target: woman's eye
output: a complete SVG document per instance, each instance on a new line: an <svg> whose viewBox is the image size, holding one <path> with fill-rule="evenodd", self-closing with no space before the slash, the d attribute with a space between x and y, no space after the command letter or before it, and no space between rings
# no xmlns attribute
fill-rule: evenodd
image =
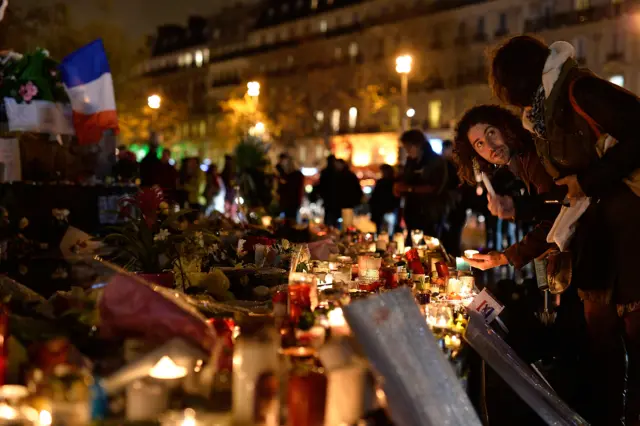
<svg viewBox="0 0 640 426"><path fill-rule="evenodd" d="M487 134L489 137L493 137L495 133L496 132L492 129L488 131Z"/></svg>
<svg viewBox="0 0 640 426"><path fill-rule="evenodd" d="M479 142L476 142L476 148L478 149L483 148L481 147L485 144L481 141L477 141Z"/></svg>

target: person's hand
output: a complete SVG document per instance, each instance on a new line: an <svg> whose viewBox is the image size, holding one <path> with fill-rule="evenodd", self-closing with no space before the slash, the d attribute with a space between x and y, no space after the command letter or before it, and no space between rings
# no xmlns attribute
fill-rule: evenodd
<svg viewBox="0 0 640 426"><path fill-rule="evenodd" d="M465 261L470 264L470 266L484 271L490 269L500 266L506 265L509 263L507 258L505 254L500 252L495 251L485 254L474 254L472 258L463 257Z"/></svg>
<svg viewBox="0 0 640 426"><path fill-rule="evenodd" d="M563 186L567 186L567 193L566 197L570 202L573 207L578 199L586 197L580 185L576 175L572 175L557 180L555 185Z"/></svg>
<svg viewBox="0 0 640 426"><path fill-rule="evenodd" d="M493 196L488 192L488 208L491 214L501 219L511 219L515 218L515 208L513 198L508 196L503 196L497 195Z"/></svg>

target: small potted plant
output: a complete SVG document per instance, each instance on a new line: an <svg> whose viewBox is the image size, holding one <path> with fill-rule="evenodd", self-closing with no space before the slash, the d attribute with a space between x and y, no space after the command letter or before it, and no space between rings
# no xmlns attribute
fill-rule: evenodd
<svg viewBox="0 0 640 426"><path fill-rule="evenodd" d="M137 273L141 278L165 287L173 287L174 279L172 270L175 262L179 255L179 245L186 240L186 222L181 219L191 211L185 210L174 213L169 213L169 205L164 199L162 191L158 186L140 190L136 195L123 198L119 204L119 214L124 221L122 225L110 227L111 232L101 240L116 249L112 260L122 265L128 270Z"/></svg>

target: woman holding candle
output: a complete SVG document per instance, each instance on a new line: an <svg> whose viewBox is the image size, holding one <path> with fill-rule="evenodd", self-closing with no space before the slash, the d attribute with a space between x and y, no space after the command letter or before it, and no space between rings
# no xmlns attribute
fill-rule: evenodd
<svg viewBox="0 0 640 426"><path fill-rule="evenodd" d="M473 258L465 258L472 267L484 270L508 264L520 268L556 246L545 241L559 210L558 206L545 204L544 199L564 194L554 183L537 156L533 137L522 125L519 118L507 109L494 105L480 105L472 108L463 115L456 128L454 158L458 168L458 174L462 181L475 185L476 170L491 176L500 168L506 168L523 181L530 193L520 197L514 197L489 194L489 209L493 215L506 219L516 219L535 221L539 224L519 242L509 247L503 252L491 252L487 254L474 254Z"/></svg>

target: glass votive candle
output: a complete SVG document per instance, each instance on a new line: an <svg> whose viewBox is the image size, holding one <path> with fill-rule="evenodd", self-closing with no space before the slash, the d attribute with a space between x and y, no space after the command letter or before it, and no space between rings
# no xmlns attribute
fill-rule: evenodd
<svg viewBox="0 0 640 426"><path fill-rule="evenodd" d="M316 277L312 274L298 273L291 273L289 278L288 293L288 310L290 320L296 323L303 311L315 309L318 304L318 294Z"/></svg>
<svg viewBox="0 0 640 426"><path fill-rule="evenodd" d="M454 293L459 295L462 289L462 281L456 278L449 278L447 282L447 293L450 294Z"/></svg>
<svg viewBox="0 0 640 426"><path fill-rule="evenodd" d="M461 276L459 279L461 283L461 286L460 293L462 296L466 296L471 294L474 290L475 286L475 278L472 276Z"/></svg>
<svg viewBox="0 0 640 426"><path fill-rule="evenodd" d="M424 232L421 230L412 230L411 233L411 238L413 245L414 248L416 248L423 242L424 238Z"/></svg>

